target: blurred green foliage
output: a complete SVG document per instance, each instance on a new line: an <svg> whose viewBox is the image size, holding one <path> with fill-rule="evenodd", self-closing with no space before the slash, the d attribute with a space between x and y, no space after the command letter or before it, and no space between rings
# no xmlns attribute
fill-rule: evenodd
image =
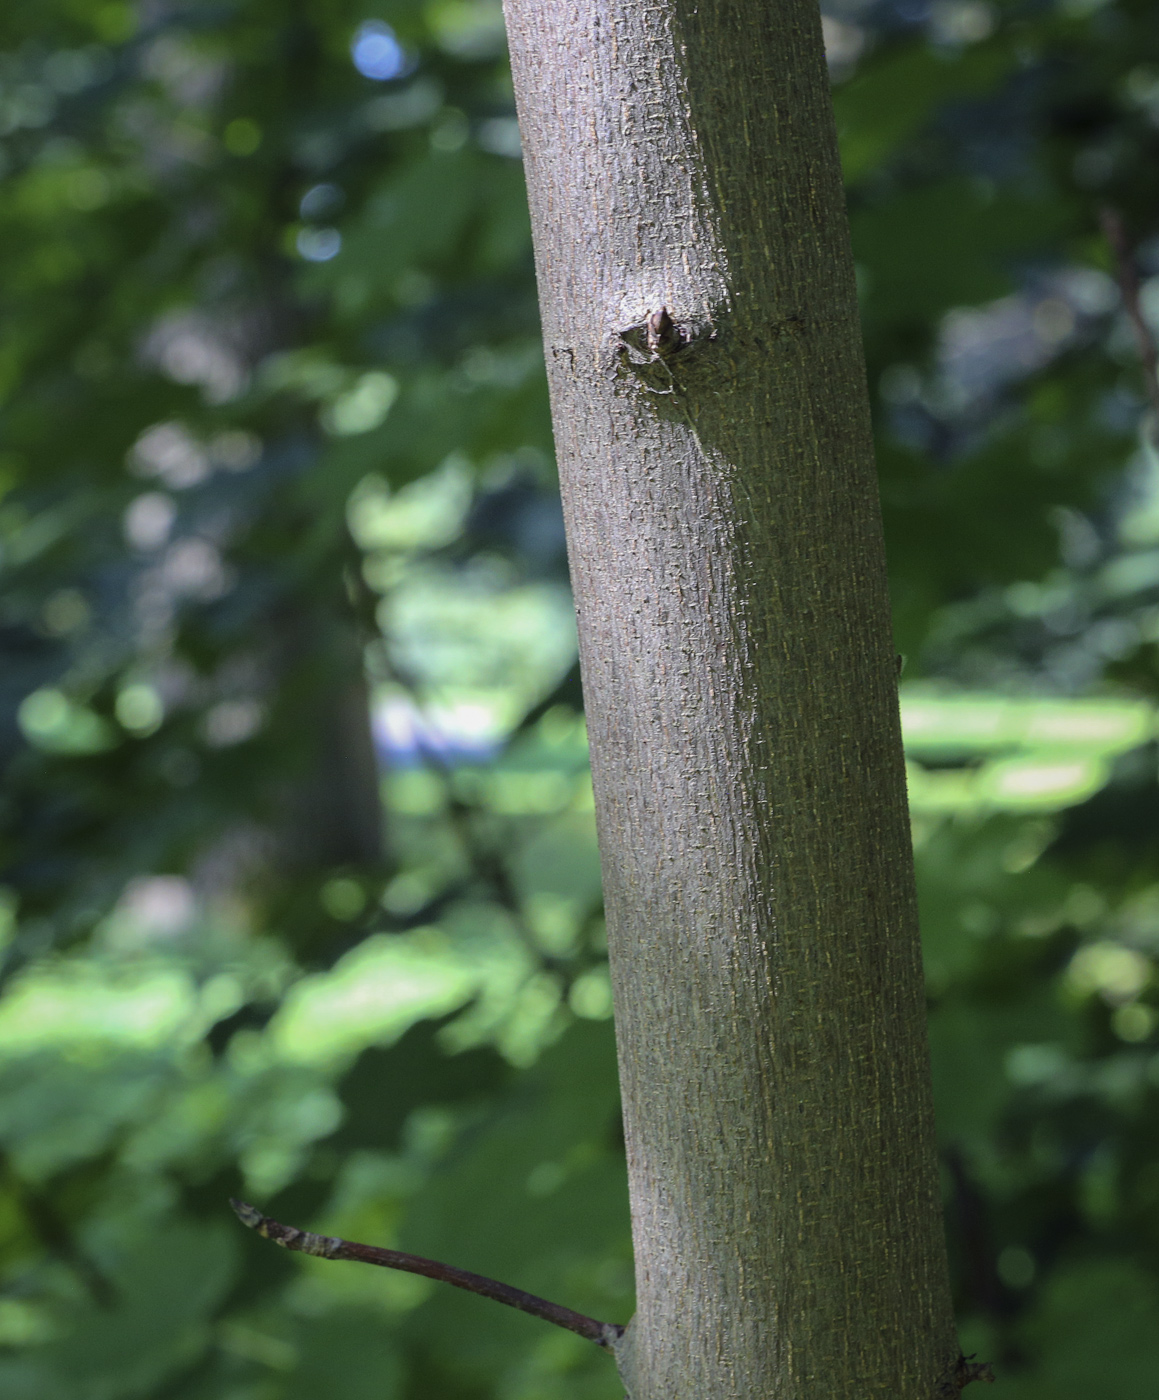
<svg viewBox="0 0 1159 1400"><path fill-rule="evenodd" d="M224 1202L235 1193L292 1224L439 1256L615 1321L631 1315L631 1261L595 838L518 147L499 5L487 0L9 0L0 17L0 735L6 783L0 814L0 1391L16 1400L377 1400L385 1396L617 1399L612 1363L583 1340L416 1278L283 1254L239 1229ZM1010 1400L1144 1400L1159 1369L1159 863L1155 710L1159 688L1159 461L1138 350L1099 217L1109 207L1124 219L1141 283L1139 314L1159 330L1159 14L1147 0L826 0L825 27L852 216L893 578L951 1253L965 1348L993 1359Z"/></svg>

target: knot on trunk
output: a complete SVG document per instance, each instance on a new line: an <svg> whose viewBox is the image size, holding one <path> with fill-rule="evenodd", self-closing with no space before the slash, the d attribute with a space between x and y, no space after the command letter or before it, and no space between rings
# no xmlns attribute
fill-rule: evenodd
<svg viewBox="0 0 1159 1400"><path fill-rule="evenodd" d="M966 1386L973 1382L993 1383L996 1379L989 1363L975 1361L973 1355L969 1357L959 1355L951 1374L939 1387L939 1394L950 1400L957 1400Z"/></svg>

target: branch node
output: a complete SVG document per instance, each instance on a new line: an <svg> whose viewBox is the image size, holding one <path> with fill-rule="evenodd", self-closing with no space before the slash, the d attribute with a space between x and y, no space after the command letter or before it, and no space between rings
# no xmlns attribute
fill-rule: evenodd
<svg viewBox="0 0 1159 1400"><path fill-rule="evenodd" d="M957 1400L966 1386L974 1382L994 1383L996 1378L989 1363L975 1361L973 1353L970 1357L959 1355L952 1373L940 1386L940 1394L950 1400Z"/></svg>
<svg viewBox="0 0 1159 1400"><path fill-rule="evenodd" d="M631 366L637 368L663 360L668 360L707 338L694 325L674 320L666 305L647 314L644 320L616 332L621 345L621 354ZM641 358L635 359L626 357L625 346Z"/></svg>

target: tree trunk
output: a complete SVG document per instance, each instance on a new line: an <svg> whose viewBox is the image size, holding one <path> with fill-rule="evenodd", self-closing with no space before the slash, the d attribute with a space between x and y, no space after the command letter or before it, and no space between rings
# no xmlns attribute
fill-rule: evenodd
<svg viewBox="0 0 1159 1400"><path fill-rule="evenodd" d="M962 1386L944 1255L895 669L854 277L816 0L506 0L579 629L607 909L634 1226L638 1312L616 1354L631 1400L928 1400Z"/></svg>

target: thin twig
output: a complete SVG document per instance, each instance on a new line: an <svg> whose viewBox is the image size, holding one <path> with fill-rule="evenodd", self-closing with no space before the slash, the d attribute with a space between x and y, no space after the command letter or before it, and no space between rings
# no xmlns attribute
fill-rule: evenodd
<svg viewBox="0 0 1159 1400"><path fill-rule="evenodd" d="M361 1262L425 1276L503 1303L571 1331L609 1350L625 1330L621 1325L602 1322L505 1284L443 1263L407 1253L302 1231L273 1220L246 1203L231 1198L230 1203L241 1222L263 1237L286 1249L322 1258Z"/></svg>
<svg viewBox="0 0 1159 1400"><path fill-rule="evenodd" d="M1100 224L1114 256L1117 281L1122 295L1124 308L1132 325L1144 373L1147 396L1153 413L1159 421L1159 348L1151 328L1142 310L1138 269L1122 216L1114 208L1104 207L1100 213Z"/></svg>

